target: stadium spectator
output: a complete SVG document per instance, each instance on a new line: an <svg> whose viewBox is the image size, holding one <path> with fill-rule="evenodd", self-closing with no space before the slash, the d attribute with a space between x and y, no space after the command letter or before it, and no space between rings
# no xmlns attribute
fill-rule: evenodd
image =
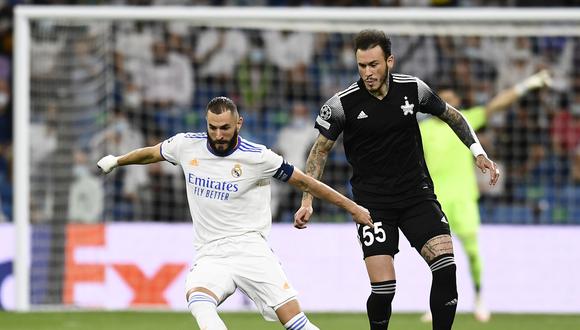
<svg viewBox="0 0 580 330"><path fill-rule="evenodd" d="M262 41L260 37L257 33L250 33L249 38L251 46L248 52L241 61L236 69L236 81L240 108L244 110L244 113L262 113L269 109L274 109L278 107L277 103L281 97L278 94L277 80L275 78L277 75L277 69L266 59Z"/></svg>
<svg viewBox="0 0 580 330"><path fill-rule="evenodd" d="M32 174L36 183L31 190L31 222L36 223L49 221L53 215L54 192L55 188L56 174L55 170L48 171L44 170L48 167L55 168L55 156L58 148L58 108L56 102L49 102L42 113L37 113L31 118L30 137L31 141L42 141L42 144L36 143L31 144L30 149L30 166ZM37 174L42 173L42 175Z"/></svg>
<svg viewBox="0 0 580 330"><path fill-rule="evenodd" d="M173 106L187 107L191 104L191 100L194 92L192 64L187 57L174 51L168 50L166 43L162 40L156 40L152 46L152 59L141 68L142 72L142 84L144 101L146 106L158 109L167 109Z"/></svg>
<svg viewBox="0 0 580 330"><path fill-rule="evenodd" d="M318 197L340 206L351 213L357 223L373 226L369 212L325 185L311 178L262 145L253 144L238 135L243 122L233 101L225 97L216 97L207 104L207 133L180 133L154 146L134 150L120 157L107 155L96 164L107 174L117 166L155 163L165 160L182 167L187 181L187 193L195 229L196 262L187 277L186 292L188 307L201 329L221 330L227 328L217 313L217 306L233 293L238 287L253 300L267 320L278 320L288 329L317 329L302 312L296 297L296 292L290 285L277 259L268 246L266 239L271 224L269 179L273 177L291 184Z"/></svg>
<svg viewBox="0 0 580 330"><path fill-rule="evenodd" d="M194 53L194 59L198 67L200 78L216 77L221 81L224 81L232 78L234 74L236 65L242 60L248 51L248 36L243 32L236 29L219 29L209 28L200 30Z"/></svg>
<svg viewBox="0 0 580 330"><path fill-rule="evenodd" d="M281 87L286 102L317 100L317 94L318 88L312 85L314 79L309 75L308 68L309 64L312 63L315 53L315 34L308 32L276 31L265 31L262 36L264 41L267 60L276 65L280 71L279 73L283 78L279 80L284 83Z"/></svg>
<svg viewBox="0 0 580 330"><path fill-rule="evenodd" d="M71 185L69 193L68 210L68 218L71 222L94 223L99 223L102 219L104 207L104 194L103 183L91 171L92 167L89 168L87 154L81 151L77 151L74 158L75 162L73 169L74 176L74 180Z"/></svg>
<svg viewBox="0 0 580 330"><path fill-rule="evenodd" d="M437 50L434 38L422 36L408 36L393 38L392 42L397 48L397 54L398 58L397 67L398 71L415 76L421 75L425 81L431 81L436 78L437 64Z"/></svg>
<svg viewBox="0 0 580 330"><path fill-rule="evenodd" d="M426 163L434 185L436 194L448 221L452 232L459 238L468 258L470 271L475 293L474 315L478 321L487 322L491 315L483 302L481 281L483 268L481 256L479 252L478 237L480 218L478 203L479 194L472 155L467 151L451 129L442 121L435 117L420 121L420 127ZM542 71L526 79L517 85L507 90L502 91L485 105L462 110L463 114L474 129L478 130L486 125L489 118L493 115L508 108L528 91L543 87L552 83L548 71ZM456 109L463 109L461 97L451 89L442 89L437 92L442 100ZM431 321L431 314L427 313L421 318L425 321Z"/></svg>
<svg viewBox="0 0 580 330"><path fill-rule="evenodd" d="M400 228L414 248L419 252L431 269L433 276L430 299L430 305L433 316L433 329L451 329L457 305L457 293L454 257L449 225L435 197L433 184L425 165L416 116L418 112L430 113L439 117L449 125L477 159L476 164L483 171L490 171L490 184L495 184L500 176L496 165L488 158L469 124L455 108L446 104L421 80L411 76L391 73L394 63L390 41L383 32L376 30L364 30L357 34L354 47L360 79L328 100L322 107L315 126L320 132L307 160L307 174L317 178L322 177L323 167L330 151L339 135L344 132L344 144L346 156L353 168L352 184L354 200L370 209L375 224L374 229L358 225L358 233L372 290L367 302L367 312L371 329L387 329L391 313L391 303L395 293L396 284L394 264L394 256L398 251L398 231ZM300 209L296 213L295 227L303 229L312 214L312 196L305 192Z"/></svg>
<svg viewBox="0 0 580 330"><path fill-rule="evenodd" d="M105 185L105 191L106 205L112 205L112 207L108 207L103 218L107 219L125 221L137 218L136 211L142 209L141 203L142 203L140 194L149 182L146 169L141 167L137 167L129 171L125 169L116 172L112 180L108 180ZM91 162L95 162L100 156L102 152L119 154L128 152L144 144L145 140L144 136L139 131L132 127L129 121L125 115L120 109L116 109L114 114L109 117L109 121L104 129L91 138L89 145L90 155Z"/></svg>
<svg viewBox="0 0 580 330"><path fill-rule="evenodd" d="M572 155L580 144L580 104L575 104L571 105L566 103L564 106L557 107L559 111L555 114L551 124L550 131L552 139L553 149L559 153ZM580 97L576 96L580 100Z"/></svg>
<svg viewBox="0 0 580 330"><path fill-rule="evenodd" d="M292 116L289 123L281 129L273 149L286 159L290 163L299 168L304 168L308 152L316 138L316 131L312 130L313 121L311 117L311 113L307 106L302 102L298 102L293 105L291 110ZM293 189L288 189L287 185L278 184L275 182L272 187L273 191L272 205L274 211L274 219L280 221L286 222L286 219L291 219L294 208L299 202L301 196Z"/></svg>

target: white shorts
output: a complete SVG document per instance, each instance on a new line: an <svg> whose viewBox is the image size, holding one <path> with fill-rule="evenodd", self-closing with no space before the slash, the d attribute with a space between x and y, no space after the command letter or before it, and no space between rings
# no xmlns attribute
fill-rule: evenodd
<svg viewBox="0 0 580 330"><path fill-rule="evenodd" d="M289 301L296 298L297 293L289 283L278 259L274 254L263 237L257 233L249 233L239 236L226 238L207 244L197 251L196 262L188 274L186 282L186 293L191 289L197 287L203 287L214 293L219 299L218 304L222 302L238 288L250 298L256 305L258 309L266 320L273 321L278 320L275 310Z"/></svg>

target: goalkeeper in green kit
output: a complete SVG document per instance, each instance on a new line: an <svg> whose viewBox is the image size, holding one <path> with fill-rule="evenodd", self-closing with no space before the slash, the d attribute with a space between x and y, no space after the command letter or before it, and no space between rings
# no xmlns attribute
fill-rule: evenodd
<svg viewBox="0 0 580 330"><path fill-rule="evenodd" d="M426 163L434 183L435 191L437 198L446 214L451 230L460 240L468 259L476 297L474 315L478 321L487 322L490 318L490 314L482 301L481 286L482 262L478 244L478 234L480 223L478 204L479 194L474 166L473 156L465 147L448 125L437 117L433 116L420 122L420 127ZM502 91L484 106L478 106L461 111L475 131L482 128L493 113L507 109L513 103L528 92L552 84L548 72L544 70L533 75L511 88ZM461 98L450 89L445 89L438 92L442 100L457 109L461 109ZM431 320L431 316L428 311L421 319L427 322Z"/></svg>

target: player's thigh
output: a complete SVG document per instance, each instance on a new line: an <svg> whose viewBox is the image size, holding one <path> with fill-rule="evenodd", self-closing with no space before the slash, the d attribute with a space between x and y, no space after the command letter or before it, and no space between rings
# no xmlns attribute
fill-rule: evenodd
<svg viewBox="0 0 580 330"><path fill-rule="evenodd" d="M430 242L430 244L436 242L441 243L442 251L447 251L447 245L451 244L451 240L449 223L442 210L438 202L430 200L426 200L421 202L406 209L401 215L399 221L399 225L403 233L407 238L412 246L422 255L422 251L426 243Z"/></svg>
<svg viewBox="0 0 580 330"><path fill-rule="evenodd" d="M384 210L375 210L371 209L370 212L373 220L374 228L357 224L357 236L363 252L363 259L374 256L388 255L393 257L398 251L399 234L397 226L398 213L396 211Z"/></svg>
<svg viewBox="0 0 580 330"><path fill-rule="evenodd" d="M297 294L296 290L292 287L277 257L269 247L265 240L261 239L256 240L246 241L239 247L244 251L243 255L236 258L234 267L236 270L234 280L237 287L253 300L265 319L270 320L277 320L276 310L293 299L296 299Z"/></svg>
<svg viewBox="0 0 580 330"><path fill-rule="evenodd" d="M185 285L186 299L188 299L192 292L199 291L209 294L217 298L218 304L222 302L235 291L236 287L233 277L233 270L229 265L219 258L206 257L196 261L195 265L190 270L187 276Z"/></svg>
<svg viewBox="0 0 580 330"><path fill-rule="evenodd" d="M473 200L457 200L453 201L445 201L441 203L442 208L449 222L450 228L453 233L460 237L468 237L477 233L480 225L480 216L477 201Z"/></svg>

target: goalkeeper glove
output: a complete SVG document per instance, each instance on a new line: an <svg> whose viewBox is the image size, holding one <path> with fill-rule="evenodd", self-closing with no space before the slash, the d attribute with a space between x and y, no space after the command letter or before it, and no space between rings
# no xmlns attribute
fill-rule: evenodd
<svg viewBox="0 0 580 330"><path fill-rule="evenodd" d="M521 82L514 86L517 94L521 96L528 92L528 91L546 86L552 86L552 80L548 71L546 70L542 70L533 75L532 75L525 79Z"/></svg>
<svg viewBox="0 0 580 330"><path fill-rule="evenodd" d="M97 163L97 167L106 174L110 172L115 168L118 166L118 157L116 157L112 155L107 155L99 160Z"/></svg>

